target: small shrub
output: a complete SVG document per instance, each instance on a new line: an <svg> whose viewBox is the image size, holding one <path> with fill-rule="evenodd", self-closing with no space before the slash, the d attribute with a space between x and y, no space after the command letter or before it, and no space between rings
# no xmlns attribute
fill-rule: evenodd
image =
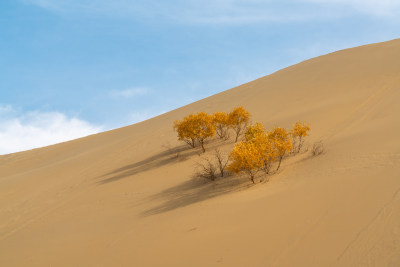
<svg viewBox="0 0 400 267"><path fill-rule="evenodd" d="M220 173L220 177L224 177L227 173L226 170L225 170L229 161L229 155L226 155L222 153L219 149L215 149L214 156L216 163L216 164L218 168Z"/></svg>
<svg viewBox="0 0 400 267"><path fill-rule="evenodd" d="M308 133L310 130L310 126L305 124L306 123L298 121L294 126L290 133L292 137L292 141L293 145L292 153L299 153L304 143L304 139L307 135L308 137Z"/></svg>
<svg viewBox="0 0 400 267"><path fill-rule="evenodd" d="M223 177L227 175L226 167L229 161L229 157L228 156L223 154L219 149L216 149L213 154L209 157L204 157L202 161L197 163L197 167L200 169L197 173L197 176L203 178L213 181L219 176L219 177Z"/></svg>
<svg viewBox="0 0 400 267"><path fill-rule="evenodd" d="M319 142L314 143L312 147L311 152L312 156L317 156L323 154L325 151L325 149L322 141L317 141Z"/></svg>
<svg viewBox="0 0 400 267"><path fill-rule="evenodd" d="M196 164L199 170L198 171L196 175L196 176L207 179L213 181L217 178L216 171L217 173L217 168L213 162L208 158L203 158L203 161L201 162L197 162Z"/></svg>
<svg viewBox="0 0 400 267"><path fill-rule="evenodd" d="M215 125L216 129L216 133L219 138L222 139L226 140L229 139L229 131L228 133L229 127L229 117L227 113L223 112L217 112L212 115L213 117L213 121Z"/></svg>

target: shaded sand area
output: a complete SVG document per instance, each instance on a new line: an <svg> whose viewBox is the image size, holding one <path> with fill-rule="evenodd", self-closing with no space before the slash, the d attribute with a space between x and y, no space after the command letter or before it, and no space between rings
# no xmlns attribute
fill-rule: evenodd
<svg viewBox="0 0 400 267"><path fill-rule="evenodd" d="M300 63L267 76L138 124L64 143L24 152L0 156L0 266L400 266L400 39L336 52ZM290 128L297 120L310 121L312 131L308 142L323 140L327 153L314 158L306 153L285 160L279 172L271 177L269 182L261 182L254 185L245 177L220 179L213 183L193 179L194 167L201 149L193 150L177 141L172 128L173 121L193 112L230 111L233 107L241 105L251 112L253 122L262 122L268 129L276 125ZM233 145L232 141L224 143L216 141L207 145L208 152L214 147L229 150Z"/></svg>

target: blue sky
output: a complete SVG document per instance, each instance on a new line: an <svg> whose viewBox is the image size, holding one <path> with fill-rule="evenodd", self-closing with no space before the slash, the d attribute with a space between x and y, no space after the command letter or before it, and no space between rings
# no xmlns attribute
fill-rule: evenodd
<svg viewBox="0 0 400 267"><path fill-rule="evenodd" d="M0 155L51 144L134 123L252 80L306 59L341 49L369 43L389 40L400 37L400 1L396 0L226 0L176 0L170 1L132 0L1 0L0 5Z"/></svg>

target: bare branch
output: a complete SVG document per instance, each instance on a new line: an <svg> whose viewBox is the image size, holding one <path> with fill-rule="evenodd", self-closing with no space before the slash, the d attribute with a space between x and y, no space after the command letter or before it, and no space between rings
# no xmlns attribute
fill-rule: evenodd
<svg viewBox="0 0 400 267"><path fill-rule="evenodd" d="M311 152L313 156L317 156L322 154L325 153L325 149L322 141L317 141L319 142L314 143L313 148L312 146Z"/></svg>

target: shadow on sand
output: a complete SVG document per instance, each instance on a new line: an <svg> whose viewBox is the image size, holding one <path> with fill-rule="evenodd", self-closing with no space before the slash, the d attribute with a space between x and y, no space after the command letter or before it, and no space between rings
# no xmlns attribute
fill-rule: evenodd
<svg viewBox="0 0 400 267"><path fill-rule="evenodd" d="M192 149L186 145L182 145L171 149L167 149L164 151L140 161L121 167L112 171L101 176L102 180L97 183L100 184L104 184L120 180L121 179L158 167L174 162L183 161L196 154L202 152L198 149Z"/></svg>
<svg viewBox="0 0 400 267"><path fill-rule="evenodd" d="M163 213L183 207L228 193L241 191L254 185L246 177L234 176L229 176L227 177L221 178L213 182L198 178L195 177L178 185L165 190L153 196L150 200L153 201L161 201L163 203L141 213L142 216L148 216Z"/></svg>
<svg viewBox="0 0 400 267"><path fill-rule="evenodd" d="M102 179L102 180L96 183L100 184L105 184L116 181L143 172L159 167L175 162L184 161L195 155L202 155L201 147L192 148L187 145L181 145L176 147L164 146L165 150L157 154L147 158L141 161L124 166L98 177ZM214 141L208 145L207 150L211 150L216 148L219 145L219 141Z"/></svg>

